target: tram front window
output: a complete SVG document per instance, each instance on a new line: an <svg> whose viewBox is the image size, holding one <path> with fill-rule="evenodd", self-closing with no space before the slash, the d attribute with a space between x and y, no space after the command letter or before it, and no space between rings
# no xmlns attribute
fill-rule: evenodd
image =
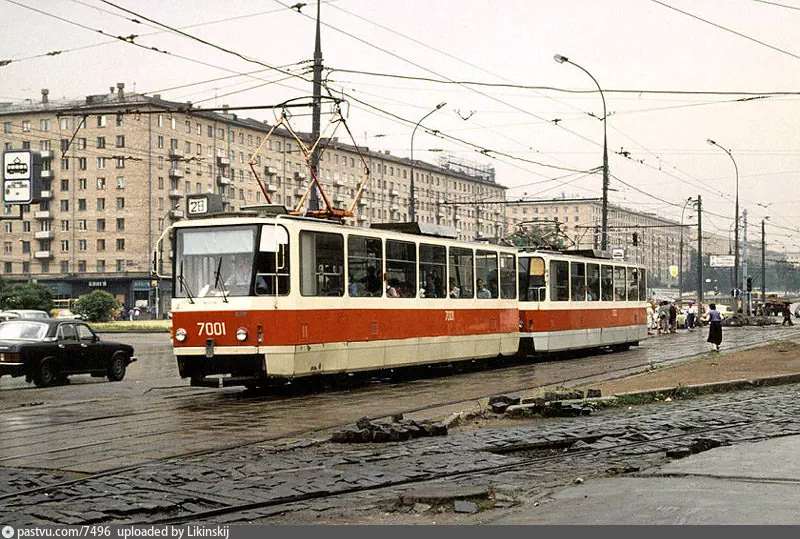
<svg viewBox="0 0 800 539"><path fill-rule="evenodd" d="M256 226L236 226L232 227L185 229L177 230L177 251L174 290L174 297L246 296L250 294L254 274L253 270L256 230Z"/></svg>

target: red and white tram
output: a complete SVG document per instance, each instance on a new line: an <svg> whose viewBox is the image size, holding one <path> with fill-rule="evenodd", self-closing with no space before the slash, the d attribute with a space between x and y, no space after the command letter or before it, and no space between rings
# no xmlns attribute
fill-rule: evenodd
<svg viewBox="0 0 800 539"><path fill-rule="evenodd" d="M181 377L190 377L194 385L202 385L206 376L223 375L223 384L256 385L279 379L394 368L415 365L515 355L519 345L519 314L517 300L517 249L386 230L356 228L329 221L282 215L253 214L249 216L217 217L182 221L173 225L173 296L172 303L173 343Z"/></svg>
<svg viewBox="0 0 800 539"><path fill-rule="evenodd" d="M519 278L520 354L527 355L609 346L613 349L624 350L647 337L646 293L647 289L645 268L620 261L561 253L536 251L519 253Z"/></svg>

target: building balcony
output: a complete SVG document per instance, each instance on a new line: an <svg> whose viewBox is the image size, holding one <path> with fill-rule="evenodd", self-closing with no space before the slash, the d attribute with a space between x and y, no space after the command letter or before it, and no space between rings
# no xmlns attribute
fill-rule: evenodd
<svg viewBox="0 0 800 539"><path fill-rule="evenodd" d="M295 195L299 197L301 197L306 193L306 189L304 188L297 188L294 192Z"/></svg>
<svg viewBox="0 0 800 539"><path fill-rule="evenodd" d="M43 160L46 159L52 159L55 153L51 150L42 150L41 152L40 150L40 155Z"/></svg>
<svg viewBox="0 0 800 539"><path fill-rule="evenodd" d="M277 174L277 170L273 167L265 167L265 174L272 176L276 175Z"/></svg>
<svg viewBox="0 0 800 539"><path fill-rule="evenodd" d="M173 189L168 192L168 194L169 198L178 199L183 198L183 193L179 190Z"/></svg>
<svg viewBox="0 0 800 539"><path fill-rule="evenodd" d="M47 230L45 231L38 231L34 233L34 238L38 240L53 239L54 237L54 232L51 230Z"/></svg>
<svg viewBox="0 0 800 539"><path fill-rule="evenodd" d="M399 191L395 189L391 189L389 192L389 196L392 197L398 197L399 195Z"/></svg>
<svg viewBox="0 0 800 539"><path fill-rule="evenodd" d="M277 191L277 187L276 185L271 183L267 183L266 185L265 183L265 187L268 192L273 192Z"/></svg>
<svg viewBox="0 0 800 539"><path fill-rule="evenodd" d="M44 251L35 251L34 254L34 258L37 259L48 259L52 258L52 252L48 250Z"/></svg>
<svg viewBox="0 0 800 539"><path fill-rule="evenodd" d="M335 179L333 182L333 185L337 187L343 187L345 184L343 180L339 179Z"/></svg>
<svg viewBox="0 0 800 539"><path fill-rule="evenodd" d="M345 202L345 198L344 195L340 194L336 194L333 198L335 202L339 203L343 203Z"/></svg>
<svg viewBox="0 0 800 539"><path fill-rule="evenodd" d="M358 221L363 222L367 221L368 220L368 216L364 214L360 214L358 217Z"/></svg>
<svg viewBox="0 0 800 539"><path fill-rule="evenodd" d="M40 198L43 199L52 199L53 197L52 191L48 190L42 190L40 194Z"/></svg>
<svg viewBox="0 0 800 539"><path fill-rule="evenodd" d="M184 170L179 168L173 168L169 169L169 176L173 178L182 178L186 175L185 174Z"/></svg>
<svg viewBox="0 0 800 539"><path fill-rule="evenodd" d="M174 149L170 149L168 155L170 160L174 160L181 159L184 157L184 152L176 148Z"/></svg>
<svg viewBox="0 0 800 539"><path fill-rule="evenodd" d="M217 176L216 180L219 185L232 185L232 182L233 183L231 179L220 175L221 176Z"/></svg>
<svg viewBox="0 0 800 539"><path fill-rule="evenodd" d="M170 210L169 215L172 218L176 220L184 218L184 213L182 210L176 209L172 209L174 210Z"/></svg>
<svg viewBox="0 0 800 539"><path fill-rule="evenodd" d="M398 205L393 205L390 207L390 211L394 213L399 213L400 209Z"/></svg>
<svg viewBox="0 0 800 539"><path fill-rule="evenodd" d="M51 179L55 176L53 170L42 170L41 173L41 178L44 179Z"/></svg>
<svg viewBox="0 0 800 539"><path fill-rule="evenodd" d="M230 160L228 157L222 156L217 156L217 164L220 166L230 166Z"/></svg>
<svg viewBox="0 0 800 539"><path fill-rule="evenodd" d="M38 211L34 212L34 218L40 220L48 220L52 219L52 216L50 211L48 210L44 210L46 211Z"/></svg>
<svg viewBox="0 0 800 539"><path fill-rule="evenodd" d="M358 203L359 206L366 206L368 203L367 199L363 196L359 198Z"/></svg>
<svg viewBox="0 0 800 539"><path fill-rule="evenodd" d="M295 172L294 174L294 178L297 180L305 180L306 178L306 174L303 172Z"/></svg>
<svg viewBox="0 0 800 539"><path fill-rule="evenodd" d="M463 216L460 215L456 215L455 217L455 221L463 221Z"/></svg>

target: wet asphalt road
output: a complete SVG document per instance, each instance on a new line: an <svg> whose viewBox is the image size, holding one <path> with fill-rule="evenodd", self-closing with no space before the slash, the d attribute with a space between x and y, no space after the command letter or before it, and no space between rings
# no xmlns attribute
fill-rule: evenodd
<svg viewBox="0 0 800 539"><path fill-rule="evenodd" d="M565 380L598 379L645 370L648 364L680 360L706 351L705 330L649 339L628 352L522 364L504 368L392 383L369 383L357 388L279 396L266 394L254 395L239 388L218 389L192 388L178 377L176 364L171 353L168 334L116 334L103 337L133 344L139 361L130 366L126 379L116 384L86 376L73 376L69 385L39 389L21 379L0 378L0 400L5 411L0 417L0 467L31 468L78 473L100 472L168 457L288 436L307 436L312 429L352 422L363 416L379 416L432 404L478 398L485 395L556 384ZM772 340L800 337L800 327L771 326L760 328L725 328L725 344L750 347ZM438 417L454 410L468 408L471 403L461 403L420 412L419 416Z"/></svg>

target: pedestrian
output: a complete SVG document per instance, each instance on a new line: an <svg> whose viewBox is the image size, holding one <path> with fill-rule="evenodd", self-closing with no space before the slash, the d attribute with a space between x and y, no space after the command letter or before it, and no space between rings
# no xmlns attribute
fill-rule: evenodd
<svg viewBox="0 0 800 539"><path fill-rule="evenodd" d="M782 326L785 325L793 325L791 309L789 304L785 304L783 310L783 319Z"/></svg>
<svg viewBox="0 0 800 539"><path fill-rule="evenodd" d="M716 304L709 304L709 334L706 342L712 343L712 351L719 351L722 340L722 335L721 314L716 308Z"/></svg>
<svg viewBox="0 0 800 539"><path fill-rule="evenodd" d="M653 335L652 331L655 327L654 318L655 312L652 303L648 302L647 304L646 311L647 321L648 335Z"/></svg>
<svg viewBox="0 0 800 539"><path fill-rule="evenodd" d="M677 317L677 308L674 303L670 303L668 307L669 327L669 333L676 333Z"/></svg>
<svg viewBox="0 0 800 539"><path fill-rule="evenodd" d="M687 311L686 320L686 327L689 329L693 329L695 328L697 312L697 307L694 303L689 306Z"/></svg>
<svg viewBox="0 0 800 539"><path fill-rule="evenodd" d="M668 311L668 302L663 300L657 310L658 322L657 334L667 333L668 329L669 314Z"/></svg>

